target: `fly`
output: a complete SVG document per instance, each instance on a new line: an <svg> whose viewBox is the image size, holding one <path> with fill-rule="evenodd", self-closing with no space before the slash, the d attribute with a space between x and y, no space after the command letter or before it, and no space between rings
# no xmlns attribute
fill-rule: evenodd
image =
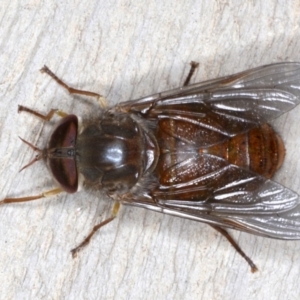
<svg viewBox="0 0 300 300"><path fill-rule="evenodd" d="M72 252L73 257L86 245L97 230L112 221L117 215L121 204L134 206L158 212L206 223L224 235L255 272L258 268L230 236L226 229L234 229L271 238L294 240L300 239L300 214L299 195L271 179L283 162L286 151L281 138L268 123L298 105L300 101L300 63L281 63L264 66L228 76L189 85L190 80L198 64L192 61L191 68L183 87L122 103L109 108L100 94L71 88L55 75L48 67L44 66L41 71L47 74L72 94L77 94L96 97L103 108L98 108L97 118L80 121L76 115L53 109L46 115L20 105L18 110L30 113L45 121L50 121L55 114L61 118L54 128L45 148L41 149L22 139L29 146L38 154L25 168L40 160L44 160L57 185L55 189L34 196L15 198L5 198L0 204L30 201L52 196L65 192L74 194L81 187L102 191L114 201L111 216L95 226L87 237Z"/></svg>

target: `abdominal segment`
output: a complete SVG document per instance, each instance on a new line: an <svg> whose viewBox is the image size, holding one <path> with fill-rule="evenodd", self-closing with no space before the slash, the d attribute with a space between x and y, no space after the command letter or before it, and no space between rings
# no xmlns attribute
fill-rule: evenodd
<svg viewBox="0 0 300 300"><path fill-rule="evenodd" d="M264 125L254 128L247 132L233 137L220 144L215 145L206 149L200 149L200 152L206 151L205 152L224 158L230 163L246 169L248 169L267 178L271 178L281 166L283 162L285 154L284 146L281 138L273 129L269 124L264 124Z"/></svg>

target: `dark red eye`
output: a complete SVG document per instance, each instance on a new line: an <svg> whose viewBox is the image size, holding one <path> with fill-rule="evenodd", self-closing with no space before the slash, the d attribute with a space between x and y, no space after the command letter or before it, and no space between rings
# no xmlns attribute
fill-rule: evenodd
<svg viewBox="0 0 300 300"><path fill-rule="evenodd" d="M78 174L76 165L75 148L77 135L78 125L78 118L74 115L69 115L60 121L55 129L52 134L49 141L48 148L48 164L51 171L55 179L65 191L69 193L73 193L77 191L78 185Z"/></svg>
<svg viewBox="0 0 300 300"><path fill-rule="evenodd" d="M58 123L51 136L49 140L48 147L49 149L56 148L67 148L71 147L71 148L75 147L77 135L78 125L78 120L77 116L73 115L68 115L68 116L64 118Z"/></svg>

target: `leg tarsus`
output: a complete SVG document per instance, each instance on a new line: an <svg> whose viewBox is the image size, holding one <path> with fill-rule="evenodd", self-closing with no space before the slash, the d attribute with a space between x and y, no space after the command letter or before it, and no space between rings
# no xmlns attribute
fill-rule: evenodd
<svg viewBox="0 0 300 300"><path fill-rule="evenodd" d="M60 188L56 188L42 193L41 194L32 196L15 198L6 198L1 201L0 200L0 205L11 203L25 202L30 201L37 200L43 198L50 197L58 194L64 191Z"/></svg>
<svg viewBox="0 0 300 300"><path fill-rule="evenodd" d="M76 94L94 97L96 97L101 107L106 107L107 105L107 103L104 97L101 95L100 94L84 90L81 90L73 88L68 85L62 80L55 75L45 64L44 66L40 71L49 75L53 79L60 85L66 89L71 94Z"/></svg>
<svg viewBox="0 0 300 300"><path fill-rule="evenodd" d="M55 114L59 115L60 117L64 117L68 116L68 114L60 110L56 109L51 109L47 114L47 115L40 114L40 113L36 111L21 105L19 105L18 108L18 112L26 112L32 114L37 117L45 121L50 121L54 115Z"/></svg>
<svg viewBox="0 0 300 300"><path fill-rule="evenodd" d="M193 75L196 69L197 67L198 69L199 63L192 61L190 64L191 67L188 75L185 81L183 86L185 86L189 85L191 78Z"/></svg>
<svg viewBox="0 0 300 300"><path fill-rule="evenodd" d="M99 229L112 221L116 218L119 211L121 205L120 202L115 202L112 209L111 217L110 217L96 225L93 228L87 237L75 248L71 250L71 253L73 258L77 257L77 253L89 243L92 237Z"/></svg>
<svg viewBox="0 0 300 300"><path fill-rule="evenodd" d="M247 262L250 266L251 268L251 272L253 273L257 271L258 271L258 269L254 263L245 253L240 247L229 234L224 228L217 226L211 225L212 229L213 228L223 235L230 243L235 249Z"/></svg>

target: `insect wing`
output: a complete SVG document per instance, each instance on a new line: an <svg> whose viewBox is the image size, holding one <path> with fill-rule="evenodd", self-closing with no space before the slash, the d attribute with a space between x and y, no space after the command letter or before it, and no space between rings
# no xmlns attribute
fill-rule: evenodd
<svg viewBox="0 0 300 300"><path fill-rule="evenodd" d="M233 75L220 78L157 94L121 104L116 108L119 110L139 114L148 119L169 120L173 122L184 122L187 127L194 126L202 133L199 138L188 134L195 130L187 130L181 133L173 130L173 136L187 144L198 143L203 147L207 147L274 119L299 104L300 94L300 63L280 63L261 67ZM237 229L269 237L284 239L300 239L300 224L299 219L300 211L298 195L279 184L250 171L233 165L218 157L204 154L195 156L192 152L190 158L187 153L182 162L173 166L177 174L190 173L195 175L188 180L172 184L172 190L164 189L163 184L154 195L154 202L135 201L129 204L152 210L224 227ZM198 167L206 165L206 169ZM188 169L193 167L193 173ZM191 195L189 200L185 195Z"/></svg>
<svg viewBox="0 0 300 300"><path fill-rule="evenodd" d="M233 136L274 119L298 105L300 101L300 63L279 63L260 67L246 71L237 74L203 82L156 94L136 100L122 103L115 108L122 111L138 113L143 115L148 118L171 118L178 119L183 118L188 122L198 122L200 127L206 128L205 122L200 122L203 118L208 117L218 119L219 127L210 129L221 133L227 136Z"/></svg>
<svg viewBox="0 0 300 300"><path fill-rule="evenodd" d="M171 193L165 186L161 186L159 190L154 195L155 203L137 201L128 203L128 204L168 214L219 226L241 230L254 234L283 239L300 239L300 208L298 195L294 192L273 181L252 172L227 163L226 161L214 156L208 155L201 155L201 164L205 163L208 167L204 170L200 167L202 174L190 180L189 182L174 184ZM186 165L182 164L175 167L180 168L179 173L184 172L189 172L188 168L192 168L200 162L195 159Z"/></svg>

